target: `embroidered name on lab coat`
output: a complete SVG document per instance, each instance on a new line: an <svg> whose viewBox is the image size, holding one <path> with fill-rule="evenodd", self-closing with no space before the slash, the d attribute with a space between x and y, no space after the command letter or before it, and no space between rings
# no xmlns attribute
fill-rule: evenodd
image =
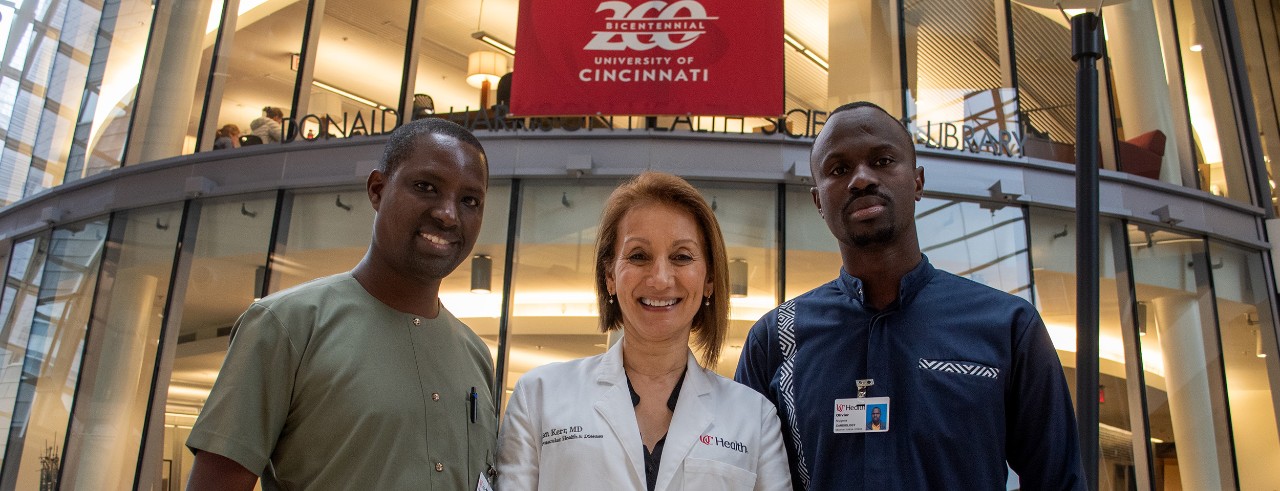
<svg viewBox="0 0 1280 491"><path fill-rule="evenodd" d="M568 426L570 427L556 428L543 432L541 436L541 445L543 446L566 441L581 439L599 439L603 438L603 434L593 434L585 432L583 426Z"/></svg>

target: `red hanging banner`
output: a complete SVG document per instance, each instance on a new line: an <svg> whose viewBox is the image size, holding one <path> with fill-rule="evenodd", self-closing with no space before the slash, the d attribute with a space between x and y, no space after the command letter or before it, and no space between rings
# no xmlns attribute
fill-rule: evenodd
<svg viewBox="0 0 1280 491"><path fill-rule="evenodd" d="M783 0L521 0L511 103L511 114L524 116L593 115L676 115L779 116L783 111Z"/></svg>

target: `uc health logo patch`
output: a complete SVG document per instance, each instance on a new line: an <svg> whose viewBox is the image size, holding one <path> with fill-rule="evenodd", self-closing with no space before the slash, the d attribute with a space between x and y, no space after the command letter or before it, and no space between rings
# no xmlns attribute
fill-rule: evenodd
<svg viewBox="0 0 1280 491"><path fill-rule="evenodd" d="M711 446L717 446L746 454L750 452L747 445L738 441L729 440L711 435L705 434L699 437L699 441L704 445Z"/></svg>

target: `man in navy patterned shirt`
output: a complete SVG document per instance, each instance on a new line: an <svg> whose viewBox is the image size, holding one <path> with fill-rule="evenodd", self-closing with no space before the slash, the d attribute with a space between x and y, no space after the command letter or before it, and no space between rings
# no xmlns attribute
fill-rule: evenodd
<svg viewBox="0 0 1280 491"><path fill-rule="evenodd" d="M1085 489L1071 399L1058 357L1039 314L1025 300L933 268L921 251L914 222L915 204L923 195L924 169L917 166L913 140L901 123L875 104L861 102L844 105L832 112L811 150L814 202L838 243L843 267L834 280L781 305L763 317L749 332L735 378L777 403L796 489L1005 489L1010 466L1018 473L1023 489ZM886 424L877 428L868 407Z"/></svg>

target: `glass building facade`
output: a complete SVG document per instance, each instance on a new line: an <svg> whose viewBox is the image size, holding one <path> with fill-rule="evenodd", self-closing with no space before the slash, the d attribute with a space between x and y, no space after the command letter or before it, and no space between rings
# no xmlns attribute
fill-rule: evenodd
<svg viewBox="0 0 1280 491"><path fill-rule="evenodd" d="M492 172L483 227L472 257L443 283L441 301L491 346L503 395L533 366L602 353L610 340L597 329L591 251L603 202L617 183L648 168L684 175L704 193L720 220L731 262L731 332L717 371L731 376L748 328L775 304L835 278L840 261L836 244L812 204L807 150L831 108L856 100L875 101L903 120L914 135L927 183L916 213L922 249L937 267L1028 299L1041 311L1073 387L1076 364L1075 85L1070 32L1064 13L1006 0L785 0L785 114L770 119L720 115L523 118L510 115L503 81L490 94L468 84L468 56L480 50L515 57L517 0L0 0L0 336L0 489L181 489L192 463L183 442L220 368L233 322L258 297L353 267L368 245L373 214L363 184L391 130L403 120L446 117L472 128L487 148ZM1102 9L1107 51L1099 65L1101 175L1100 489L1271 489L1280 479L1280 357L1277 353L1275 238L1280 231L1272 161L1280 150L1280 21L1275 0L1133 0ZM268 106L282 111L279 142L254 128ZM258 136L222 148L218 133L229 125Z"/></svg>

